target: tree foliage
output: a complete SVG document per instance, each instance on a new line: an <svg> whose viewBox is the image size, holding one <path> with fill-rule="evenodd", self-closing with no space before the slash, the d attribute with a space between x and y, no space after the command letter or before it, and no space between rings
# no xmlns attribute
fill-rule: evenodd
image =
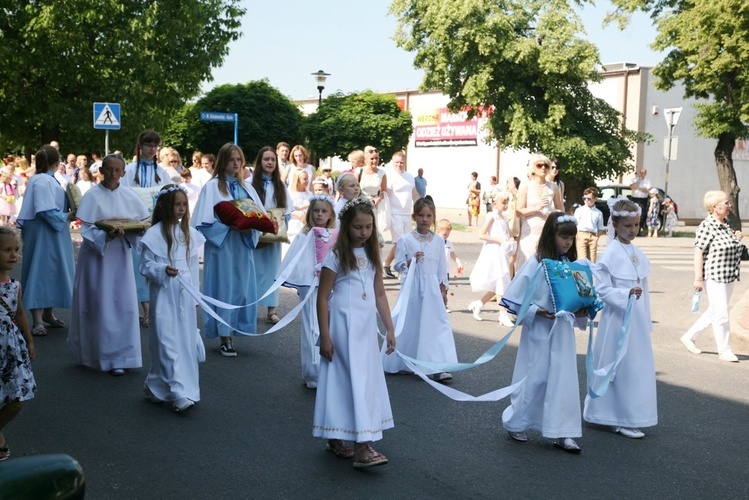
<svg viewBox="0 0 749 500"><path fill-rule="evenodd" d="M655 85L662 90L670 89L679 81L685 86L685 96L706 101L696 104L697 114L694 125L700 136L717 139L715 161L721 188L732 198L734 214L740 218L738 199L739 190L732 158L736 138L749 135L749 67L745 64L749 57L749 4L744 0L715 0L711 2L674 0L612 0L618 10L609 17L625 25L630 14L637 10L649 12L656 25L658 34L652 46L656 50L668 52L664 60L655 67L653 72L658 78Z"/></svg>
<svg viewBox="0 0 749 500"><path fill-rule="evenodd" d="M378 147L382 160L388 160L395 152L404 150L408 143L413 130L411 114L406 111L401 110L394 95L380 94L369 91L349 94L337 93L329 96L324 100L316 112L306 117L304 130L310 144L319 157L337 156L344 158L353 150L362 149L367 145Z"/></svg>
<svg viewBox="0 0 749 500"><path fill-rule="evenodd" d="M422 88L439 89L450 96L449 109L454 112L460 110L487 116L492 135L502 147L524 148L563 158L570 175L585 178L612 176L626 170L632 142L645 139L644 135L624 129L621 124L621 115L603 100L593 96L588 88L589 81L599 81L597 48L576 35L584 30L581 21L568 0L393 0L389 13L397 18L398 27L394 38L398 46L415 53L414 65L426 71Z"/></svg>
<svg viewBox="0 0 749 500"><path fill-rule="evenodd" d="M303 117L298 107L278 90L270 85L265 79L237 85L224 85L216 87L195 103L186 105L179 114L177 120L168 128L164 142L186 152L196 149L215 154L225 143L234 141L234 123L200 121L200 111L206 111L237 113L239 118L238 143L242 147L248 162L253 162L258 150L264 146L274 146L282 140L293 145L301 143L303 138L301 131Z"/></svg>
<svg viewBox="0 0 749 500"><path fill-rule="evenodd" d="M122 109L122 131L112 133L112 144L121 149L130 150L138 133L145 128L161 129L170 116L188 99L198 95L202 81L211 80L211 68L218 67L228 52L228 43L239 38L240 18L245 12L239 5L241 0L24 0L0 0L0 66L3 76L0 80L0 98L3 103L3 118L0 122L0 135L7 142L21 143L33 149L50 140L60 140L64 150L87 150L103 141L103 132L92 129L92 103L96 101L120 102Z"/></svg>

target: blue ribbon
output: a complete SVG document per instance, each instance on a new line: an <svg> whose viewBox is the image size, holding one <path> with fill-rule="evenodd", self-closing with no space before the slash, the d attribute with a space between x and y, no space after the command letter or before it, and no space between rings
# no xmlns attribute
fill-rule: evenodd
<svg viewBox="0 0 749 500"><path fill-rule="evenodd" d="M535 286L530 286L525 292L524 298L517 316L518 320L511 330L501 339L480 356L473 363L445 363L424 361L413 358L402 353L396 349L395 353L408 364L418 365L434 372L455 372L470 369L488 362L495 358L503 348L518 326L520 322L525 316L532 302L532 297L535 290ZM535 283L539 276L541 269L540 265L531 278L531 283ZM404 294L402 292L399 297L399 301Z"/></svg>
<svg viewBox="0 0 749 500"><path fill-rule="evenodd" d="M593 342L593 326L591 321L589 329L589 336L586 360L587 383L588 395L592 398L598 398L604 396L607 392L609 385L616 374L616 370L627 351L626 346L628 345L630 320L636 297L630 294L622 325L619 333L613 362L602 368L594 369ZM594 377L602 377L599 381L594 388Z"/></svg>

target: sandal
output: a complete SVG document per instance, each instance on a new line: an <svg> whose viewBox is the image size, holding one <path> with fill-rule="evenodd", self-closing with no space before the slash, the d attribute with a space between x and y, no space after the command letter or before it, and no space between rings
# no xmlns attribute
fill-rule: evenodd
<svg viewBox="0 0 749 500"><path fill-rule="evenodd" d="M0 462L4 461L10 458L10 449L6 446L2 447L0 447Z"/></svg>
<svg viewBox="0 0 749 500"><path fill-rule="evenodd" d="M273 314L268 315L266 319L266 322L270 324L276 324L281 321L280 320L279 316L275 313L271 313Z"/></svg>
<svg viewBox="0 0 749 500"><path fill-rule="evenodd" d="M148 317L139 316L139 320L141 327L146 328L150 327L149 326L149 321Z"/></svg>
<svg viewBox="0 0 749 500"><path fill-rule="evenodd" d="M352 458L354 455L354 450L350 447L343 441L339 439L333 439L328 442L326 446L326 450L332 453L339 458Z"/></svg>
<svg viewBox="0 0 749 500"><path fill-rule="evenodd" d="M49 327L55 329L59 328L63 328L65 327L65 323L61 320L58 318L54 316L53 316L49 319L45 319L47 318L42 317L43 322L48 323Z"/></svg>
<svg viewBox="0 0 749 500"><path fill-rule="evenodd" d="M45 327L42 323L39 323L32 326L32 335L35 336L45 336L49 335Z"/></svg>
<svg viewBox="0 0 749 500"><path fill-rule="evenodd" d="M362 459L358 457L354 458L353 467L356 468L363 468L375 466L383 465L388 463L388 459L384 455L380 453L375 451L368 443L365 446L367 450L367 455Z"/></svg>

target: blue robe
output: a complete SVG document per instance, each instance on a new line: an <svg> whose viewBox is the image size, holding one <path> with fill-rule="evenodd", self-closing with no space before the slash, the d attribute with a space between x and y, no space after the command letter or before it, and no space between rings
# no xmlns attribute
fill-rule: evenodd
<svg viewBox="0 0 749 500"><path fill-rule="evenodd" d="M52 175L38 174L30 178L25 197L17 223L22 227L23 251L21 285L22 283L24 306L29 309L50 308L70 308L72 303L72 291L74 275L74 261L72 244L67 217L65 192Z"/></svg>
<svg viewBox="0 0 749 500"><path fill-rule="evenodd" d="M218 181L214 176L202 189L190 224L200 231L206 239L204 253L203 293L224 302L236 305L244 305L256 301L258 296L254 251L259 235L257 231L253 230L246 234L231 229L216 218L213 208L219 202L233 199L252 198L258 206L263 207L255 190L247 183L237 186L226 196L218 190ZM257 332L257 307L246 307L230 310L215 308L222 319L237 329L248 332ZM233 329L219 323L205 312L203 318L204 333L206 338L225 337L231 336Z"/></svg>

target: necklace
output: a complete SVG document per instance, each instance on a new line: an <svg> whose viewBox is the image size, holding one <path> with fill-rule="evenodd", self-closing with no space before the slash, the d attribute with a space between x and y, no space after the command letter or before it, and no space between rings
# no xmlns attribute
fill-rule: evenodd
<svg viewBox="0 0 749 500"><path fill-rule="evenodd" d="M361 271L367 268L369 264L369 261L366 254L357 254L356 257L356 261L357 271L362 288L362 300L367 300L366 288L366 284Z"/></svg>
<svg viewBox="0 0 749 500"><path fill-rule="evenodd" d="M632 264L635 270L637 278L637 283L640 284L639 272L637 267L640 263L639 259L635 253L633 248L631 256L627 250L626 251L626 246L617 239L622 248Z"/></svg>

